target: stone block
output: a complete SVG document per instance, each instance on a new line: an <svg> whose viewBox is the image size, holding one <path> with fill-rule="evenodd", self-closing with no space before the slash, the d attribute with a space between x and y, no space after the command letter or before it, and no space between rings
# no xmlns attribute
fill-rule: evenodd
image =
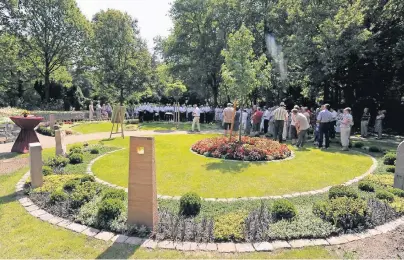
<svg viewBox="0 0 404 260"><path fill-rule="evenodd" d="M147 239L149 240L144 241L141 245L142 248L155 249L157 246L157 242L151 239Z"/></svg>
<svg viewBox="0 0 404 260"><path fill-rule="evenodd" d="M316 246L329 245L329 243L324 239L313 239L312 238L311 243Z"/></svg>
<svg viewBox="0 0 404 260"><path fill-rule="evenodd" d="M93 228L90 227L82 231L82 234L92 237L96 236L99 232L100 234L100 230Z"/></svg>
<svg viewBox="0 0 404 260"><path fill-rule="evenodd" d="M42 148L40 143L39 142L37 143L30 143L29 146L30 165L30 169L31 185L33 188L37 188L42 186L43 184L42 163L43 165L42 158Z"/></svg>
<svg viewBox="0 0 404 260"><path fill-rule="evenodd" d="M175 245L176 250L183 251L191 251L191 242L176 242Z"/></svg>
<svg viewBox="0 0 404 260"><path fill-rule="evenodd" d="M255 250L252 244L250 243L237 243L235 244L236 250L237 252L241 253L254 252Z"/></svg>
<svg viewBox="0 0 404 260"><path fill-rule="evenodd" d="M72 223L66 227L68 229L76 232L79 233L83 232L86 228L87 230L87 226L82 225L77 223Z"/></svg>
<svg viewBox="0 0 404 260"><path fill-rule="evenodd" d="M175 249L175 245L173 241L167 240L163 241L158 242L158 243L157 247L163 249Z"/></svg>
<svg viewBox="0 0 404 260"><path fill-rule="evenodd" d="M37 210L32 211L29 213L33 216L38 217L42 215L47 214L47 212L41 209L39 209Z"/></svg>
<svg viewBox="0 0 404 260"><path fill-rule="evenodd" d="M218 247L216 243L199 243L198 246L199 250L204 251L217 251L218 249Z"/></svg>
<svg viewBox="0 0 404 260"><path fill-rule="evenodd" d="M271 243L267 242L262 242L258 243L254 243L253 245L256 251L261 252L266 252L273 251L274 249Z"/></svg>
<svg viewBox="0 0 404 260"><path fill-rule="evenodd" d="M219 243L217 244L218 250L218 252L225 253L232 253L236 252L236 248L234 243Z"/></svg>
<svg viewBox="0 0 404 260"><path fill-rule="evenodd" d="M51 214L47 213L46 214L40 215L39 218L44 221L47 221L55 217Z"/></svg>
<svg viewBox="0 0 404 260"><path fill-rule="evenodd" d="M99 233L94 237L101 240L108 241L112 239L115 235L114 233L110 232L103 231Z"/></svg>
<svg viewBox="0 0 404 260"><path fill-rule="evenodd" d="M329 244L332 245L336 245L343 244L349 242L347 239L342 236L337 236L335 237L331 237L326 239Z"/></svg>
<svg viewBox="0 0 404 260"><path fill-rule="evenodd" d="M133 245L142 245L142 244L145 240L141 238L137 237L129 237L125 242L125 243Z"/></svg>
<svg viewBox="0 0 404 260"><path fill-rule="evenodd" d="M118 235L114 236L111 240L112 242L117 243L125 243L125 241L130 237L123 235Z"/></svg>
<svg viewBox="0 0 404 260"><path fill-rule="evenodd" d="M72 222L68 220L64 220L60 222L57 224L57 225L61 227L65 228L71 224Z"/></svg>
<svg viewBox="0 0 404 260"><path fill-rule="evenodd" d="M292 240L288 241L292 248L300 248L309 246L313 246L314 245L311 240L307 239L295 239L297 240Z"/></svg>
<svg viewBox="0 0 404 260"><path fill-rule="evenodd" d="M287 248L291 248L291 246L288 242L284 241L280 241L280 240L278 241L274 241L273 240L272 245L274 249L274 250L279 249Z"/></svg>
<svg viewBox="0 0 404 260"><path fill-rule="evenodd" d="M395 169L394 184L394 188L398 188L404 190L404 141L400 143L397 149L397 156Z"/></svg>
<svg viewBox="0 0 404 260"><path fill-rule="evenodd" d="M55 225L65 220L63 219L58 217L54 217L50 219L49 218L48 222Z"/></svg>
<svg viewBox="0 0 404 260"><path fill-rule="evenodd" d="M65 136L65 132L61 130L57 130L55 131L55 135L56 151L55 149L56 155L66 156L66 145L64 141Z"/></svg>
<svg viewBox="0 0 404 260"><path fill-rule="evenodd" d="M55 121L55 116L54 114L50 114L49 117L49 123L50 129L54 129L55 123L56 119Z"/></svg>

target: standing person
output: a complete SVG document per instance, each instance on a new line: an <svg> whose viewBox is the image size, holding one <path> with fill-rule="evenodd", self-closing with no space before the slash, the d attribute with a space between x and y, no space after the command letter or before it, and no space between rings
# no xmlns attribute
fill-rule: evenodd
<svg viewBox="0 0 404 260"><path fill-rule="evenodd" d="M279 108L277 108L274 112L274 140L278 139L279 143L282 143L282 137L284 125L285 121L287 121L287 117L288 113L285 108L285 103L283 102L281 102Z"/></svg>
<svg viewBox="0 0 404 260"><path fill-rule="evenodd" d="M263 112L262 112L260 107L258 107L253 115L252 119L253 121L253 130L254 132L258 132L259 134L260 130L260 127L261 121L263 114Z"/></svg>
<svg viewBox="0 0 404 260"><path fill-rule="evenodd" d="M346 151L349 150L349 140L350 136L351 128L353 124L353 119L351 113L351 108L348 107L344 109L341 122L340 122L341 142L342 146L342 150Z"/></svg>
<svg viewBox="0 0 404 260"><path fill-rule="evenodd" d="M368 136L368 127L370 120L371 116L368 108L365 108L361 120L361 135L364 139L365 138Z"/></svg>
<svg viewBox="0 0 404 260"><path fill-rule="evenodd" d="M318 147L323 149L323 139L325 136L325 149L329 149L329 137L330 127L332 119L332 115L330 111L329 110L330 106L329 104L325 104L323 110L318 114L317 121L320 125L319 126L319 138L318 143L319 143Z"/></svg>
<svg viewBox="0 0 404 260"><path fill-rule="evenodd" d="M100 101L98 101L96 107L96 118L98 121L101 120L101 108Z"/></svg>
<svg viewBox="0 0 404 260"><path fill-rule="evenodd" d="M93 101L91 101L89 107L89 120L92 121L93 119L94 114L94 110Z"/></svg>
<svg viewBox="0 0 404 260"><path fill-rule="evenodd" d="M376 119L374 129L375 127L375 131L378 135L376 139L381 139L382 137L382 128L383 120L385 117L384 112L386 111L380 110L379 109Z"/></svg>
<svg viewBox="0 0 404 260"><path fill-rule="evenodd" d="M194 132L195 126L196 123L198 130L199 133L200 131L200 111L199 107L195 104L194 103L194 108L192 113L193 119L192 128L192 132Z"/></svg>
<svg viewBox="0 0 404 260"><path fill-rule="evenodd" d="M242 113L242 120L241 118L242 125L242 129L244 132L245 134L247 127L247 123L248 113L246 109L244 109Z"/></svg>
<svg viewBox="0 0 404 260"><path fill-rule="evenodd" d="M340 134L341 132L340 125L341 127L341 122L343 118L343 110L341 109L339 109L337 114L336 127L336 133Z"/></svg>
<svg viewBox="0 0 404 260"><path fill-rule="evenodd" d="M223 124L225 131L225 136L227 136L228 132L231 128L232 126L232 122L234 115L234 108L233 108L231 103L228 103L226 108L223 111Z"/></svg>
<svg viewBox="0 0 404 260"><path fill-rule="evenodd" d="M291 118L290 129L290 134L292 145L295 145L297 141L298 135L297 137L296 120L295 115L298 113L294 114L292 109L292 112L290 114ZM295 105L294 108L297 111L299 111L299 106Z"/></svg>
<svg viewBox="0 0 404 260"><path fill-rule="evenodd" d="M270 117L271 111L270 113L270 108L267 108L264 113L263 115L264 125L264 134L266 135L268 132L269 123Z"/></svg>
<svg viewBox="0 0 404 260"><path fill-rule="evenodd" d="M332 115L332 120L330 124L330 138L334 139L335 137L336 130L335 130L337 119L337 115L338 113L332 108L331 107L330 111Z"/></svg>
<svg viewBox="0 0 404 260"><path fill-rule="evenodd" d="M108 102L106 106L106 111L108 115L109 120L110 119L112 115L112 108L110 104Z"/></svg>
<svg viewBox="0 0 404 260"><path fill-rule="evenodd" d="M295 121L295 125L298 137L296 144L296 145L298 148L302 148L303 147L305 142L306 142L306 135L309 128L310 127L309 122L307 118L303 113L299 113L297 109L293 109L292 112L293 117L294 115Z"/></svg>

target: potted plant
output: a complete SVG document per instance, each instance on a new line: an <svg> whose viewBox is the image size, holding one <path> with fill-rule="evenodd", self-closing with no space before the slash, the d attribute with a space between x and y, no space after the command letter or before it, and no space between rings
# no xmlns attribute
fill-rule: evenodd
<svg viewBox="0 0 404 260"><path fill-rule="evenodd" d="M23 117L28 117L29 113L30 115L29 111L25 110L22 112Z"/></svg>

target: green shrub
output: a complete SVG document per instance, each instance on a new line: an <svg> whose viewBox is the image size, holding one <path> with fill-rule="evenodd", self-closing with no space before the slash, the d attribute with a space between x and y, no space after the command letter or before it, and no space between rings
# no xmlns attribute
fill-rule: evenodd
<svg viewBox="0 0 404 260"><path fill-rule="evenodd" d="M102 185L95 182L84 182L77 186L73 193L71 195L72 207L74 208L78 208L89 201L95 196L99 193L100 193L103 188L103 186Z"/></svg>
<svg viewBox="0 0 404 260"><path fill-rule="evenodd" d="M362 142L354 142L353 146L356 148L360 148L364 147L364 143Z"/></svg>
<svg viewBox="0 0 404 260"><path fill-rule="evenodd" d="M51 167L51 168L64 167L68 164L69 161L70 160L62 156L57 155L59 156L54 156L49 158L45 163L45 165Z"/></svg>
<svg viewBox="0 0 404 260"><path fill-rule="evenodd" d="M279 220L286 219L288 220L293 218L297 215L297 211L295 206L294 205L294 204L287 200L281 199L280 200L276 200L273 204L271 210L273 215L275 219Z"/></svg>
<svg viewBox="0 0 404 260"><path fill-rule="evenodd" d="M93 147L90 149L90 153L93 154L99 154L100 153L100 149L97 147Z"/></svg>
<svg viewBox="0 0 404 260"><path fill-rule="evenodd" d="M386 167L386 172L391 173L395 173L395 168L397 167L390 165Z"/></svg>
<svg viewBox="0 0 404 260"><path fill-rule="evenodd" d="M69 155L72 154L82 154L83 152L83 147L80 145L73 145L69 150Z"/></svg>
<svg viewBox="0 0 404 260"><path fill-rule="evenodd" d="M340 197L358 198L358 194L356 190L353 188L348 186L338 185L339 186L334 186L330 188L329 193L329 199L332 199Z"/></svg>
<svg viewBox="0 0 404 260"><path fill-rule="evenodd" d="M195 216L199 214L201 206L201 198L196 193L190 192L183 195L180 200L180 213L186 216Z"/></svg>
<svg viewBox="0 0 404 260"><path fill-rule="evenodd" d="M71 164L78 164L83 162L83 154L75 153L73 153L69 155L69 160Z"/></svg>
<svg viewBox="0 0 404 260"><path fill-rule="evenodd" d="M51 167L44 165L46 166L43 166L42 170L42 174L45 176L47 176L53 174L53 171Z"/></svg>
<svg viewBox="0 0 404 260"><path fill-rule="evenodd" d="M216 241L234 241L238 242L244 239L243 231L245 223L245 219L248 215L244 212L232 212L227 214L219 216L215 218L214 233L214 237Z"/></svg>
<svg viewBox="0 0 404 260"><path fill-rule="evenodd" d="M374 192L375 190L375 185L372 181L366 180L361 180L358 185L358 188L363 191L370 192Z"/></svg>
<svg viewBox="0 0 404 260"><path fill-rule="evenodd" d="M383 163L386 165L394 165L396 160L396 154L392 153L390 153L386 154L383 158Z"/></svg>
<svg viewBox="0 0 404 260"><path fill-rule="evenodd" d="M123 201L122 200L110 198L111 199L106 199L101 201L98 212L98 218L103 221L108 222L106 221L112 220L119 216L125 209L125 206Z"/></svg>
<svg viewBox="0 0 404 260"><path fill-rule="evenodd" d="M111 199L118 199L124 201L126 197L126 193L125 190L112 188L111 189L107 189L103 191L102 198L102 200Z"/></svg>
<svg viewBox="0 0 404 260"><path fill-rule="evenodd" d="M376 146L371 146L370 148L369 146L369 152L371 152L378 153L383 151L378 147Z"/></svg>
<svg viewBox="0 0 404 260"><path fill-rule="evenodd" d="M95 182L95 177L92 175L88 175L88 174L86 175L81 178L80 179L81 183L88 182Z"/></svg>
<svg viewBox="0 0 404 260"><path fill-rule="evenodd" d="M80 184L81 183L80 180L76 179L72 179L68 181L64 184L63 189L67 191L72 191L76 189Z"/></svg>
<svg viewBox="0 0 404 260"><path fill-rule="evenodd" d="M338 197L332 200L322 201L316 202L313 206L313 213L326 221L330 222L337 227L346 230L357 228L366 225L366 220L368 215L367 208L367 204L365 200L348 197Z"/></svg>
<svg viewBox="0 0 404 260"><path fill-rule="evenodd" d="M58 202L60 202L65 200L69 197L68 196L63 190L59 189L58 189L54 191L53 191L50 196L50 202L54 204Z"/></svg>
<svg viewBox="0 0 404 260"><path fill-rule="evenodd" d="M381 186L389 187L393 186L394 182L394 175L390 174L386 173L388 174L373 174L369 175L364 179L369 180Z"/></svg>
<svg viewBox="0 0 404 260"><path fill-rule="evenodd" d="M378 190L376 193L376 198L380 199L381 200L385 200L389 202L393 202L394 200L394 195L388 191L384 190Z"/></svg>
<svg viewBox="0 0 404 260"><path fill-rule="evenodd" d="M398 197L403 198L404 198L404 190L398 189L400 188L389 188L388 191L389 192Z"/></svg>
<svg viewBox="0 0 404 260"><path fill-rule="evenodd" d="M54 130L44 126L40 126L35 130L39 133L46 136L50 136L54 137L55 136L55 132Z"/></svg>

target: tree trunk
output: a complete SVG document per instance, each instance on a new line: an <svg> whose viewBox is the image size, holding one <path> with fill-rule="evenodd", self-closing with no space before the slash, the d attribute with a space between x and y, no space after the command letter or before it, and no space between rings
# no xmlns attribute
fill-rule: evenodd
<svg viewBox="0 0 404 260"><path fill-rule="evenodd" d="M213 101L213 105L216 107L218 103L218 85L217 83L215 74L212 74L212 84L211 86L214 100Z"/></svg>
<svg viewBox="0 0 404 260"><path fill-rule="evenodd" d="M324 94L324 98L323 102L329 102L330 92L329 87L325 82L323 89Z"/></svg>
<svg viewBox="0 0 404 260"><path fill-rule="evenodd" d="M45 92L45 101L48 102L49 102L50 96L50 76L49 67L50 66L46 65L45 72L45 86L44 84Z"/></svg>
<svg viewBox="0 0 404 260"><path fill-rule="evenodd" d="M243 105L241 105L240 108L240 117L239 132L239 142L241 142L242 131L243 125Z"/></svg>
<svg viewBox="0 0 404 260"><path fill-rule="evenodd" d="M120 92L120 106L123 106L124 98L123 91L123 87L121 87Z"/></svg>

